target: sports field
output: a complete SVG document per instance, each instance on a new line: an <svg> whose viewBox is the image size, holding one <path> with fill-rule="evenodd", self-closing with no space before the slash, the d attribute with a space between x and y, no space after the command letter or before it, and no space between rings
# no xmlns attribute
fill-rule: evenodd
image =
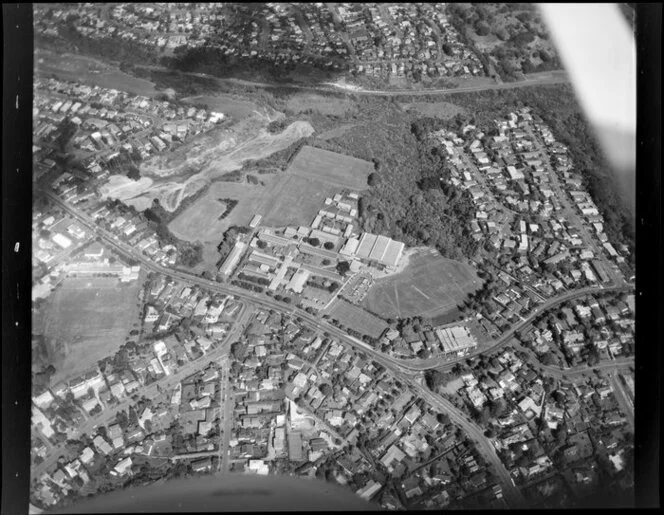
<svg viewBox="0 0 664 515"><path fill-rule="evenodd" d="M366 334L377 339L388 327L387 323L358 306L354 305L343 299L337 298L327 311L331 318L339 321L344 326L355 330L362 334Z"/></svg>
<svg viewBox="0 0 664 515"><path fill-rule="evenodd" d="M322 206L325 198L345 189L352 191L361 191L367 188L367 177L374 169L372 163L352 157L308 146L304 146L293 160L286 172L275 185L271 193L271 200L265 207L264 224L275 226L298 225L308 225Z"/></svg>
<svg viewBox="0 0 664 515"><path fill-rule="evenodd" d="M57 371L51 381L65 380L87 370L103 358L113 354L124 342L130 331L139 320L138 295L143 275L141 274L138 281L121 285L116 278L67 278L53 294L44 314L44 335L52 362Z"/></svg>
<svg viewBox="0 0 664 515"><path fill-rule="evenodd" d="M442 257L436 250L424 249L411 256L408 266L400 273L377 280L364 299L363 306L372 312L386 318L416 316L435 317L454 310L468 294L479 288L482 282L471 267L459 262Z"/></svg>

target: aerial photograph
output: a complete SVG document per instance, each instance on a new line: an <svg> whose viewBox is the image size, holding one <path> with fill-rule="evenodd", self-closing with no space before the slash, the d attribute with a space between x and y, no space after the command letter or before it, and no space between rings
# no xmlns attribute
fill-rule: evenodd
<svg viewBox="0 0 664 515"><path fill-rule="evenodd" d="M31 514L159 511L566 509L635 507L635 194L634 190L635 4L407 3L33 3L31 405L29 504Z"/></svg>

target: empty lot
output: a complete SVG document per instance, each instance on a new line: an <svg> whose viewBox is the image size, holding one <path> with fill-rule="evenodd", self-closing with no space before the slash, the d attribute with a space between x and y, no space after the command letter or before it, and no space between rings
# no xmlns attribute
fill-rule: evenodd
<svg viewBox="0 0 664 515"><path fill-rule="evenodd" d="M377 280L368 293L363 304L370 311L386 318L417 316L434 317L453 310L464 300L467 295L480 287L482 282L471 267L462 263L442 257L435 250L424 249L411 256L409 265L400 273Z"/></svg>
<svg viewBox="0 0 664 515"><path fill-rule="evenodd" d="M93 367L101 359L115 353L124 342L134 324L138 322L138 293L141 282L142 273L138 281L121 285L116 278L67 278L53 294L44 316L44 334L56 373L51 379L55 382L72 377Z"/></svg>
<svg viewBox="0 0 664 515"><path fill-rule="evenodd" d="M373 170L373 164L367 161L305 145L299 152L284 175L280 176L271 193L271 200L265 207L264 224L274 226L299 225L308 225L322 206L325 198L342 190L361 191L367 188L367 177Z"/></svg>

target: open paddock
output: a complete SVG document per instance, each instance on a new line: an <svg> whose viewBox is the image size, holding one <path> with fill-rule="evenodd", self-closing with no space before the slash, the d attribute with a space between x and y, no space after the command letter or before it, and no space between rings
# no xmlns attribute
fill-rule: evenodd
<svg viewBox="0 0 664 515"><path fill-rule="evenodd" d="M353 329L361 334L365 334L378 339L388 327L386 322L366 311L360 307L354 305L343 299L337 298L328 309L327 312L331 318L339 321L343 326Z"/></svg>
<svg viewBox="0 0 664 515"><path fill-rule="evenodd" d="M365 190L367 186L368 175L374 171L373 163L353 157L309 146L304 146L293 160L288 169L288 173L308 178L321 178L331 185L356 191Z"/></svg>
<svg viewBox="0 0 664 515"><path fill-rule="evenodd" d="M323 206L325 198L335 194L342 190L359 191L366 189L368 176L373 170L373 163L337 153L308 146L304 146L291 163L285 174L281 175L271 194L271 200L265 207L264 224L274 226L299 225L308 225Z"/></svg>
<svg viewBox="0 0 664 515"><path fill-rule="evenodd" d="M377 280L368 293L363 304L366 309L384 318L422 316L432 318L455 310L468 294L478 289L483 282L471 267L460 262L442 257L436 250L428 249L419 251L411 257L408 266L400 273Z"/></svg>
<svg viewBox="0 0 664 515"><path fill-rule="evenodd" d="M175 236L183 240L193 242L197 241L219 243L224 232L233 225L247 226L255 214L261 213L263 204L271 199L271 183L276 177L264 177L265 186L231 182L214 182L209 188L206 194L183 211L169 224L169 228ZM237 203L226 217L219 219L226 209L226 205L218 199L235 199Z"/></svg>
<svg viewBox="0 0 664 515"><path fill-rule="evenodd" d="M326 115L342 115L354 108L353 103L349 98L342 96L338 97L334 96L326 96L309 93L297 93L288 98L286 108L293 111L296 114L310 110L314 110Z"/></svg>
<svg viewBox="0 0 664 515"><path fill-rule="evenodd" d="M115 353L124 342L133 326L138 323L138 294L143 276L142 272L138 280L130 283L122 284L115 278L66 278L58 289L52 295L44 313L44 335L48 346L49 354L56 371L52 379L53 383L75 376L95 366L98 361Z"/></svg>
<svg viewBox="0 0 664 515"><path fill-rule="evenodd" d="M414 110L419 115L423 116L434 117L442 119L448 119L452 118L458 114L462 114L466 111L464 109L448 102L413 102L401 104L402 109L406 111Z"/></svg>

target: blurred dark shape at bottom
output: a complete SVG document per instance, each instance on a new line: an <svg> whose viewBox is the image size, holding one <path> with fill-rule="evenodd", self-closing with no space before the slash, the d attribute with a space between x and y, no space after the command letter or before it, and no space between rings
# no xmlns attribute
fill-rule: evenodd
<svg viewBox="0 0 664 515"><path fill-rule="evenodd" d="M108 493L89 499L80 500L71 506L52 513L142 513L165 512L169 513L186 512L291 511L333 511L376 510L378 506L366 502L344 487L319 480L284 476L231 475L222 476L210 476L169 482Z"/></svg>
<svg viewBox="0 0 664 515"><path fill-rule="evenodd" d="M606 125L607 126L595 126L596 135L616 177L619 195L624 199L625 205L634 221L636 196L635 186L636 182L636 134L619 128ZM651 173L659 173L659 171L642 170L644 174Z"/></svg>

